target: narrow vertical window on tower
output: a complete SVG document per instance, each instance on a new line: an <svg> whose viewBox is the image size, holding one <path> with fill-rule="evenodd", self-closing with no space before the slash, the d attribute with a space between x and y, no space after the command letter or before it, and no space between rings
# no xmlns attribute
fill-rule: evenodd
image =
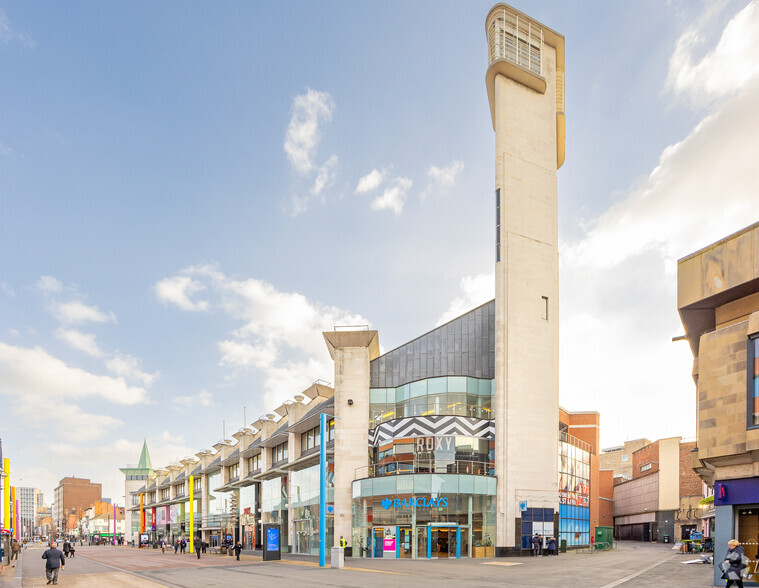
<svg viewBox="0 0 759 588"><path fill-rule="evenodd" d="M496 262L500 262L501 258L500 249L500 242L501 244L500 233L500 189L497 189L496 192Z"/></svg>
<svg viewBox="0 0 759 588"><path fill-rule="evenodd" d="M541 311L542 315L541 319L548 320L548 301L549 301L548 297L544 296L543 295L542 300Z"/></svg>

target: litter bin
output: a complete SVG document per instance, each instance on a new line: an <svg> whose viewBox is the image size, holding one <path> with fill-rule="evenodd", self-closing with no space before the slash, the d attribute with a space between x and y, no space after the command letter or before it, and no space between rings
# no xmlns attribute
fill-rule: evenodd
<svg viewBox="0 0 759 588"><path fill-rule="evenodd" d="M333 547L331 551L331 565L332 569L344 569L344 548L340 547Z"/></svg>
<svg viewBox="0 0 759 588"><path fill-rule="evenodd" d="M562 553L566 553L567 551L567 540L565 539L561 539L560 544L560 552Z"/></svg>
<svg viewBox="0 0 759 588"><path fill-rule="evenodd" d="M220 548L220 554L225 555L227 552L227 547L224 545L223 544Z"/></svg>
<svg viewBox="0 0 759 588"><path fill-rule="evenodd" d="M663 543L670 543L670 536L668 535L664 535L663 538Z"/></svg>

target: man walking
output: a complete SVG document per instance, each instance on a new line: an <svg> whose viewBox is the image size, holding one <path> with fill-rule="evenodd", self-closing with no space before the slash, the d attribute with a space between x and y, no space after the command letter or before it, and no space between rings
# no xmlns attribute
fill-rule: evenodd
<svg viewBox="0 0 759 588"><path fill-rule="evenodd" d="M16 540L14 538L11 548L11 558L9 559L14 560L12 559L18 560L18 555L20 551L21 547L20 543Z"/></svg>
<svg viewBox="0 0 759 588"><path fill-rule="evenodd" d="M242 548L240 541L238 540L235 545L234 547L234 551L236 558L237 561L241 560L240 559L240 555Z"/></svg>
<svg viewBox="0 0 759 588"><path fill-rule="evenodd" d="M67 557L68 557L70 549L70 544L68 540L65 540L63 544L63 552L66 558Z"/></svg>
<svg viewBox="0 0 759 588"><path fill-rule="evenodd" d="M59 569L65 570L65 562L64 555L60 550L56 548L56 544L54 541L50 543L50 548L43 553L42 558L46 560L46 570L47 584L57 584Z"/></svg>

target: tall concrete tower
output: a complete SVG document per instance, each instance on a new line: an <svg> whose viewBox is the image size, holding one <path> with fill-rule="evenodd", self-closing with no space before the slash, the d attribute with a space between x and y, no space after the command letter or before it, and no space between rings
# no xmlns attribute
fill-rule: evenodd
<svg viewBox="0 0 759 588"><path fill-rule="evenodd" d="M497 498L497 555L508 555L520 549L522 508L540 509L529 513L542 516L554 536L558 531L558 240L557 170L564 162L564 37L504 3L495 5L486 18L488 50L487 90L495 134L496 288L495 399Z"/></svg>

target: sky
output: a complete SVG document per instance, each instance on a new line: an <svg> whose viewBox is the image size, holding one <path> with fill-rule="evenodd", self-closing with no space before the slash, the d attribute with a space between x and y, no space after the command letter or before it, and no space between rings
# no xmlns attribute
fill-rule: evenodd
<svg viewBox="0 0 759 588"><path fill-rule="evenodd" d="M103 495L123 503L123 477L117 468L137 461L145 438L156 467L207 448L320 379L333 382L333 367L320 332L338 325L371 325L387 351L494 297L494 139L485 85L487 59L484 23L491 1L296 2L31 2L0 0L0 434L14 485L40 487L50 499L59 478L74 475L103 483ZM566 37L566 162L559 172L560 299L560 403L565 409L600 412L602 448L633 438L695 437L695 395L688 344L671 340L684 332L676 311L676 260L758 220L757 159L759 152L759 8L757 1L514 2L515 6Z"/></svg>

